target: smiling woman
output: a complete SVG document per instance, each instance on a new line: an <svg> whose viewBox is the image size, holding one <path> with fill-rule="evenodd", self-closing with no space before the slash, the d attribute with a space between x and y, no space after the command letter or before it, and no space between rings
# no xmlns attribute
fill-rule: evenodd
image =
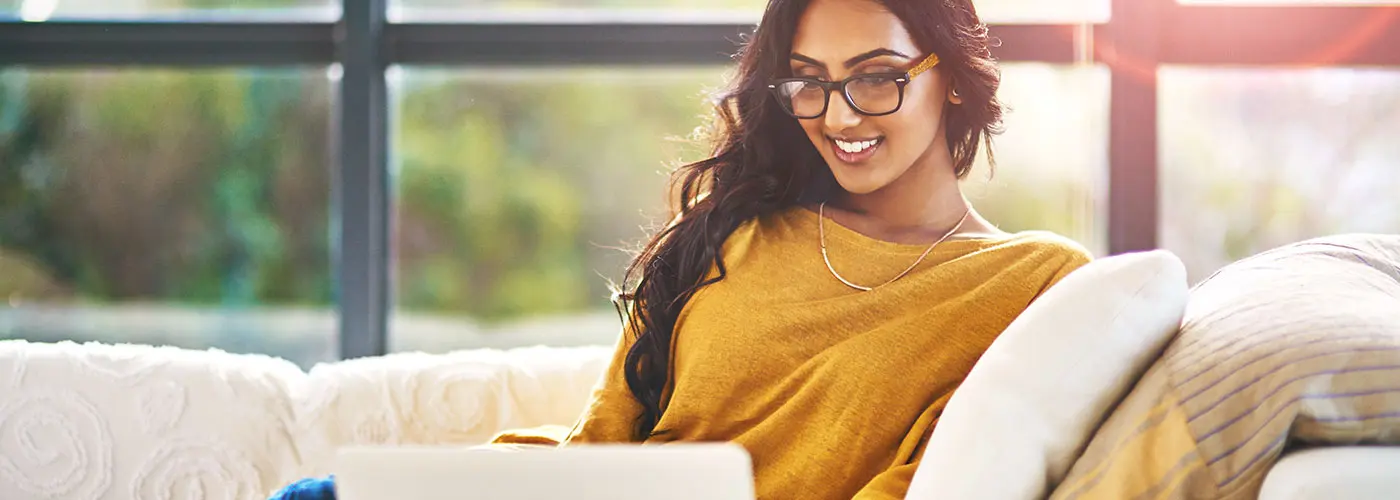
<svg viewBox="0 0 1400 500"><path fill-rule="evenodd" d="M773 0L743 53L734 79L720 96L712 157L680 168L675 177L682 193L675 222L656 234L631 266L619 304L630 318L603 387L564 443L702 441L737 441L754 454L759 497L844 498L900 498L917 463L920 449L948 395L993 337L1039 292L1088 260L1081 246L1046 232L1005 233L975 213L959 185L1000 123L999 70L989 55L987 32L970 2L881 3L871 0Z"/></svg>

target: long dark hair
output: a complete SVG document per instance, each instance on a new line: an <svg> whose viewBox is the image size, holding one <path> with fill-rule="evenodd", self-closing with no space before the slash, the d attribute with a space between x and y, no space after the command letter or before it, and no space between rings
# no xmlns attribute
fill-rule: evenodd
<svg viewBox="0 0 1400 500"><path fill-rule="evenodd" d="M644 411L635 423L634 440L651 438L663 411L663 394L671 379L671 350L675 325L682 308L700 288L723 279L727 273L720 252L724 241L742 222L778 211L836 187L832 174L798 122L785 113L766 91L768 80L789 74L789 56L797 25L810 0L770 0L761 21L737 55L738 68L728 87L717 95L710 140L713 144L712 157L678 168L671 179L678 192L672 223L655 233L628 267L623 284L632 291L616 293L614 300L636 338L625 359L626 382ZM989 51L988 33L969 0L883 0L884 5L901 20L921 49L939 54L941 62L938 68L951 81L963 104L945 107L946 137L958 177L968 174L981 145L999 131L1002 108L996 97L1001 75Z"/></svg>

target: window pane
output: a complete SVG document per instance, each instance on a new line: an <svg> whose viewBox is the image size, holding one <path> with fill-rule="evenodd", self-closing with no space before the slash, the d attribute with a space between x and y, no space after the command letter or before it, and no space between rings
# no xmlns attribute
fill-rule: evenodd
<svg viewBox="0 0 1400 500"><path fill-rule="evenodd" d="M390 19L397 22L454 20L463 21L499 18L502 13L517 15L529 12L570 20L654 14L658 11L688 12L677 19L691 19L699 11L729 14L731 18L757 21L767 2L760 0L390 0ZM975 6L984 21L992 23L1103 22L1109 18L1110 0L975 0Z"/></svg>
<svg viewBox="0 0 1400 500"><path fill-rule="evenodd" d="M66 18L117 18L150 17L198 18L245 17L285 19L332 20L339 17L339 0L0 0L0 16L13 16L32 22Z"/></svg>
<svg viewBox="0 0 1400 500"><path fill-rule="evenodd" d="M441 351L455 348L601 344L614 340L619 322L608 301L607 279L619 279L628 256L609 247L630 246L645 235L639 228L662 216L668 160L691 158L704 149L665 140L667 136L684 135L703 122L702 89L721 84L721 69L549 69L512 71L407 69L392 78L397 114L394 143L397 157L395 250L397 309L391 320L391 349ZM1000 168L994 182L985 181L985 166L968 183L969 197L1007 230L1039 228L1060 231L1097 250L1103 247L1097 208L1105 158L1107 73L1098 67L1062 68L1034 65L1007 66L1003 95L1019 109L1008 117L1009 130L999 143Z"/></svg>
<svg viewBox="0 0 1400 500"><path fill-rule="evenodd" d="M1161 238L1163 246L1182 256L1193 279L1200 279L1227 263L1277 246L1309 238L1345 232L1400 233L1400 142L1394 141L1400 126L1400 69L1211 69L1175 67L1162 70L1160 93L1162 184Z"/></svg>
<svg viewBox="0 0 1400 500"><path fill-rule="evenodd" d="M1004 64L1003 80L999 95L1009 109L1004 118L1005 133L994 138L995 168L988 169L985 154L964 185L965 193L983 215L1006 231L1049 230L1078 241L1096 255L1107 253L1106 221L1103 210L1106 206L1108 119L1110 73L1105 66L1061 66L1033 63Z"/></svg>
<svg viewBox="0 0 1400 500"><path fill-rule="evenodd" d="M0 277L0 338L50 342L63 340L156 344L274 354L305 365L335 357L330 267L328 144L331 89L326 70L8 70L0 71Z"/></svg>

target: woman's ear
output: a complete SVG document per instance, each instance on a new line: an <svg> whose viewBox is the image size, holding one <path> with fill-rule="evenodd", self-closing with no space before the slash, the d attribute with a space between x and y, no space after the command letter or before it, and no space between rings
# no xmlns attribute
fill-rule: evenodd
<svg viewBox="0 0 1400 500"><path fill-rule="evenodd" d="M950 84L948 88L948 101L954 105L958 105L962 104L963 100L957 91L955 85Z"/></svg>

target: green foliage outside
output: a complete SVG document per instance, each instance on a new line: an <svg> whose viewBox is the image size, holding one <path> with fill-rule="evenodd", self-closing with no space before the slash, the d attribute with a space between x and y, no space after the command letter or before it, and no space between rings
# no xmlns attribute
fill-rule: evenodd
<svg viewBox="0 0 1400 500"><path fill-rule="evenodd" d="M13 116L1 133L0 249L11 266L25 269L26 280L5 280L11 301L156 301L203 305L328 305L332 302L329 152L330 85L319 72L9 72L0 116ZM682 69L673 72L576 70L478 78L431 71L406 74L395 123L396 265L400 307L494 319L599 307L606 304L606 278L616 278L627 256L618 248L638 241L646 212L661 208L667 160L679 160L685 147L666 138L686 135L703 113L700 89L718 82L718 71Z"/></svg>
<svg viewBox="0 0 1400 500"><path fill-rule="evenodd" d="M261 305L324 307L333 303L330 177L331 83L320 70L9 70L0 73L0 297L17 302L153 302L234 307ZM666 171L681 160L698 158L701 146L674 141L704 123L704 91L721 84L720 68L419 69L402 70L393 81L396 303L405 310L497 320L606 308L607 280L619 278L627 254L614 247L635 245L660 212ZM1098 91L1076 94L1071 90L1088 82L1103 87L1102 75L1008 67L1009 133L999 141L999 168L990 185L979 170L968 188L985 213L1008 230L1041 228L1062 232L1102 251L1101 178L1104 101ZM1371 165L1395 152L1373 132L1337 135L1345 149L1314 147L1303 152L1339 166L1325 182L1306 182L1319 171L1305 165L1250 171L1249 177L1216 177L1197 190L1182 179L1211 179L1212 168L1169 167L1165 176L1168 242L1187 234L1213 238L1210 220L1230 221L1227 231L1197 259L1213 265L1263 249L1260 244L1280 244L1299 237L1298 231L1266 224L1283 214L1300 214L1301 231L1316 235L1347 229L1308 208L1328 199L1353 204L1361 216L1395 180ZM1167 160L1189 154L1193 165L1234 164L1242 150L1212 148L1210 136L1169 134ZM1372 131L1388 127L1394 114L1356 109L1341 116ZM1193 84L1190 95L1248 93L1222 81L1176 78ZM1396 223L1390 212L1348 222L1359 229L1382 231ZM1200 116L1164 113L1171 131L1193 131ZM1361 88L1379 88L1394 78L1383 73L1354 75ZM1062 96L1060 106L1034 100L1041 88ZM1252 200L1265 200L1269 213L1237 212ZM1085 133L1044 133L1066 120ZM1280 137L1309 137L1305 129L1284 128ZM1335 72L1319 83L1343 81L1349 74ZM1398 99L1369 101L1393 110ZM1201 219L1188 227L1172 223L1176 218ZM1263 110L1226 109L1246 116ZM1272 161L1255 154L1248 165Z"/></svg>
<svg viewBox="0 0 1400 500"><path fill-rule="evenodd" d="M574 69L495 72L487 69L466 71L426 70L404 72L396 134L398 221L396 232L400 306L409 309L466 313L488 320L607 307L607 279L619 279L628 254L623 251L644 236L640 228L664 209L665 172L690 149L676 140L703 121L702 89L720 83L716 69Z"/></svg>
<svg viewBox="0 0 1400 500"><path fill-rule="evenodd" d="M316 305L330 303L328 230L328 147L329 86L303 71L216 71L182 72L44 71L4 70L0 80L0 260L31 263L32 289L4 290L18 284L0 279L0 288L13 300L69 301L152 300L239 305L266 303Z"/></svg>

